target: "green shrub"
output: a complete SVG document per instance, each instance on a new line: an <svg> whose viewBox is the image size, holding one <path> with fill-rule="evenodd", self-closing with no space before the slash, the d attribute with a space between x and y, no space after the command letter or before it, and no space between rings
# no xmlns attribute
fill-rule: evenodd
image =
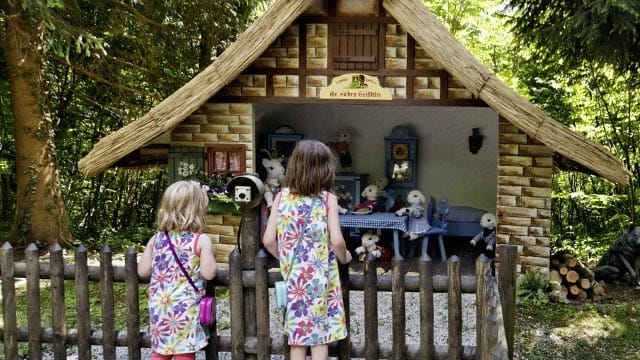
<svg viewBox="0 0 640 360"><path fill-rule="evenodd" d="M548 295L546 289L548 285L548 281L543 278L539 270L530 271L518 280L516 292L517 300L517 304L539 306L549 303Z"/></svg>

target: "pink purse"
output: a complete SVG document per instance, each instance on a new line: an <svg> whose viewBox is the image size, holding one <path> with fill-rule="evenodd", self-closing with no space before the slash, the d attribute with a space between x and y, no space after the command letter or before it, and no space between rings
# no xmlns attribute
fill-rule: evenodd
<svg viewBox="0 0 640 360"><path fill-rule="evenodd" d="M202 296L200 302L199 306L200 314L199 316L200 324L204 326L211 326L215 322L216 316L216 307L215 296ZM200 293L200 291L193 281L180 261L178 256L169 237L168 232L165 232L166 239L177 263L185 276L196 292L196 293Z"/></svg>

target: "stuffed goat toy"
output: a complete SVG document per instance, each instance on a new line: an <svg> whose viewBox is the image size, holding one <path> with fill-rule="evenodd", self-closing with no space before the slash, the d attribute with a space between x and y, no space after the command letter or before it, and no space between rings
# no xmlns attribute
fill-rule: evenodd
<svg viewBox="0 0 640 360"><path fill-rule="evenodd" d="M483 228L483 231L479 233L470 240L470 244L473 246L482 243L486 245L483 250L483 253L490 259L495 257L496 231L497 221L495 215L491 213L486 213L481 217L480 224Z"/></svg>
<svg viewBox="0 0 640 360"><path fill-rule="evenodd" d="M377 211L378 209L377 205L378 197L380 193L380 188L376 185L369 185L362 190L361 196L366 199L359 204L358 204L353 207L353 212L365 212L365 213Z"/></svg>
<svg viewBox="0 0 640 360"><path fill-rule="evenodd" d="M340 172L351 172L352 168L352 159L351 155L349 151L349 145L351 142L351 135L348 129L342 129L337 131L336 135L337 137L337 141L328 143L328 145L331 149L335 150L338 155L340 167L341 167Z"/></svg>
<svg viewBox="0 0 640 360"><path fill-rule="evenodd" d="M426 216L424 204L426 199L422 192L414 189L407 194L407 203L411 206L401 208L395 212L396 216L409 215L407 232L405 233L405 237L408 236L411 241L422 237L427 230L429 230L430 226L429 222Z"/></svg>
<svg viewBox="0 0 640 360"><path fill-rule="evenodd" d="M378 258L382 255L383 249L376 244L381 238L373 232L367 231L361 237L361 245L355 249L355 253L359 256L359 260L362 261L366 258L367 253L371 253L374 257Z"/></svg>
<svg viewBox="0 0 640 360"><path fill-rule="evenodd" d="M273 203L275 196L279 191L281 186L284 182L285 169L282 163L285 158L274 156L267 152L270 157L262 159L262 164L267 173L264 185L265 185L264 199L268 208L270 209Z"/></svg>

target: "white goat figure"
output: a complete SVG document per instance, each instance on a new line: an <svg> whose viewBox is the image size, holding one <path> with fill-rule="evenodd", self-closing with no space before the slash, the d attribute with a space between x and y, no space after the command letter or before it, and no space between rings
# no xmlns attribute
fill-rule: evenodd
<svg viewBox="0 0 640 360"><path fill-rule="evenodd" d="M279 191L280 187L284 182L285 169L282 163L284 159L283 157L278 157L264 150L262 150L270 156L262 159L262 164L267 173L265 181L265 188L264 199L268 208L270 209L273 203L275 196Z"/></svg>

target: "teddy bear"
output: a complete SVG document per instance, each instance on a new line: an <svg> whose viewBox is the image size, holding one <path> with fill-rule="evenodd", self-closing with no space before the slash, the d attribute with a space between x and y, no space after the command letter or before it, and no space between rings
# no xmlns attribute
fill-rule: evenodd
<svg viewBox="0 0 640 360"><path fill-rule="evenodd" d="M352 159L351 155L349 151L349 145L351 142L351 135L349 130L345 128L337 131L336 135L337 137L337 141L328 143L329 147L337 152L340 166L341 168L341 172L351 172L352 168Z"/></svg>
<svg viewBox="0 0 640 360"><path fill-rule="evenodd" d="M483 229L481 232L476 235L470 240L470 245L475 246L480 243L487 244L482 250L485 255L489 258L495 258L496 231L497 223L496 216L491 213L486 213L481 217L480 224Z"/></svg>
<svg viewBox="0 0 640 360"><path fill-rule="evenodd" d="M426 231L431 227L427 218L424 205L426 199L424 195L420 190L415 189L408 192L406 200L409 205L410 206L401 208L395 212L396 216L409 215L407 230L404 235L406 237L411 241L415 240L423 236Z"/></svg>
<svg viewBox="0 0 640 360"><path fill-rule="evenodd" d="M378 197L380 193L380 189L377 185L371 184L364 188L361 194L361 196L366 199L353 207L353 211L362 213L365 212L370 212L377 211L377 205Z"/></svg>
<svg viewBox="0 0 640 360"><path fill-rule="evenodd" d="M377 243L380 239L378 235L372 232L368 231L363 233L361 237L361 245L355 249L355 253L359 256L359 260L362 261L367 257L367 253L371 253L375 258L380 258L383 251L382 247L378 246Z"/></svg>

